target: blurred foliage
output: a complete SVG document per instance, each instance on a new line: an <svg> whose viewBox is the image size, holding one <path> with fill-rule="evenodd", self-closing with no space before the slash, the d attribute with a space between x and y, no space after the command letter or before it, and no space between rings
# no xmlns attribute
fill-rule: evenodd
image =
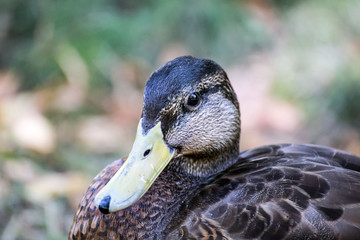
<svg viewBox="0 0 360 240"><path fill-rule="evenodd" d="M213 0L209 1L202 0L198 1L157 1L153 0L145 1L96 0L92 1L81 0L76 2L69 0L51 2L44 0L17 0L2 2L0 6L2 18L7 20L4 36L1 40L0 66L5 67L12 66L21 77L23 89L30 89L46 82L55 82L60 80L64 70L61 58L68 51L75 51L85 63L91 77L92 87L107 85L111 84L109 80L110 66L114 58L123 58L127 59L140 58L146 61L154 67L156 59L163 47L170 42L181 42L190 47L190 51L196 55L220 58L229 64L236 56L248 54L252 49L264 47L266 40L266 34L261 25L246 12L242 2Z"/></svg>
<svg viewBox="0 0 360 240"><path fill-rule="evenodd" d="M358 68L360 61L360 28L358 24L360 17L356 12L360 5L359 1L327 1L327 5L322 1L313 1L308 4L300 4L296 7L282 13L285 26L288 32L281 45L282 51L275 54L277 71L273 89L275 94L300 106L307 114L310 120L323 117L329 114L333 115L341 122L349 124L359 130L359 104L360 96L355 89L359 89L360 75ZM326 122L326 118L321 120Z"/></svg>
<svg viewBox="0 0 360 240"><path fill-rule="evenodd" d="M274 5L278 9L282 11L286 11L298 4L303 2L307 0L294 0L290 1L286 0L271 0L271 1Z"/></svg>
<svg viewBox="0 0 360 240"><path fill-rule="evenodd" d="M326 87L324 93L325 97L329 99L327 107L332 110L337 117L340 122L344 122L349 124L353 126L357 129L360 129L360 112L359 114L360 106L360 68L359 70L360 62L358 61L347 66L343 69L337 73L337 75L335 79L330 85Z"/></svg>

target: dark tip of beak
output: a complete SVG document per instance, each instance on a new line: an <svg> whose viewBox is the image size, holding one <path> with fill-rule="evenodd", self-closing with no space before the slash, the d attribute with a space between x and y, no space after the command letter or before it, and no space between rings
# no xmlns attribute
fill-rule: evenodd
<svg viewBox="0 0 360 240"><path fill-rule="evenodd" d="M112 198L108 195L109 196L105 196L101 201L99 205L99 209L101 213L102 212L104 214L109 214L109 207L111 199Z"/></svg>

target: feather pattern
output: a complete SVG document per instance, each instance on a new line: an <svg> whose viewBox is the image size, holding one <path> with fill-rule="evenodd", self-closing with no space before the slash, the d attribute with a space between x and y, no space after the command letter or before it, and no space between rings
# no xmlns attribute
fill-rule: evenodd
<svg viewBox="0 0 360 240"><path fill-rule="evenodd" d="M169 192L161 199L162 203L156 203L163 212L146 212L138 219L137 214L129 215L127 211L121 211L108 215L101 214L94 206L92 201L96 193L111 177L124 161L119 160L105 168L94 180L81 203L72 226L69 239L202 239L356 239L360 232L360 158L344 152L325 147L310 145L302 145L284 144L265 146L240 153L238 162L207 183L203 182L197 186L191 183L183 185L182 194L185 192L192 193L181 202L175 202L180 205L176 209L171 204L166 208L160 207L168 203L165 199L174 193ZM136 231L132 232L122 228L123 221L133 221ZM160 229L157 223L165 223L161 218L166 218L167 226ZM161 185L166 186L167 182L160 182L166 178L161 178L156 181ZM152 234L141 234L147 228L151 229ZM187 189L185 185L193 190Z"/></svg>
<svg viewBox="0 0 360 240"><path fill-rule="evenodd" d="M310 145L272 145L241 152L239 161L199 192L188 204L191 210L181 227L175 230L183 239L208 239L214 232L226 239L357 239L360 233L360 202L360 158L347 153L329 148ZM211 193L212 198L206 197ZM213 239L220 238L216 235Z"/></svg>

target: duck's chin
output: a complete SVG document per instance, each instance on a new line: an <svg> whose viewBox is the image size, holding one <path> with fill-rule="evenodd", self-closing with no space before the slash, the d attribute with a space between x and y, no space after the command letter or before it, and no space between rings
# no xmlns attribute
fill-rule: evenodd
<svg viewBox="0 0 360 240"><path fill-rule="evenodd" d="M239 153L237 147L233 153L225 152L228 154L221 154L225 151L199 153L179 153L170 161L169 168L173 171L190 176L203 178L207 178L211 176L215 175L224 170L233 164L237 159Z"/></svg>

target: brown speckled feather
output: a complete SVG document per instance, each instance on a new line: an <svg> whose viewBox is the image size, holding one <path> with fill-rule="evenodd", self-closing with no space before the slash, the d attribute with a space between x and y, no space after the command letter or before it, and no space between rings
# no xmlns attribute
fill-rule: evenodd
<svg viewBox="0 0 360 240"><path fill-rule="evenodd" d="M208 182L203 179L190 179L185 182L182 177L172 173L169 169L162 173L148 193L134 206L109 215L102 215L94 206L92 201L95 195L121 165L122 161L117 161L105 168L93 181L81 203L70 232L69 239L358 239L360 232L360 157L329 148L309 145L270 145L242 152L238 162L222 173Z"/></svg>
<svg viewBox="0 0 360 240"><path fill-rule="evenodd" d="M80 239L87 240L99 238L108 239L119 239L118 236L119 236L115 222L117 221L117 219L123 217L119 214L103 215L94 205L93 199L96 195L102 188L110 179L116 172L124 162L122 159L115 161L104 169L96 176L87 190L81 201L73 222L69 235L69 239Z"/></svg>
<svg viewBox="0 0 360 240"><path fill-rule="evenodd" d="M93 201L96 195L101 189L105 185L121 166L124 160L117 160L108 166L98 174L92 182L82 199L70 230L69 239L85 240L90 239L163 239L172 219L175 219L174 215L178 214L179 208L200 186L198 184L199 179L186 177L173 173L169 169L165 169L148 191L137 203L125 209L106 215L101 213L94 205Z"/></svg>

